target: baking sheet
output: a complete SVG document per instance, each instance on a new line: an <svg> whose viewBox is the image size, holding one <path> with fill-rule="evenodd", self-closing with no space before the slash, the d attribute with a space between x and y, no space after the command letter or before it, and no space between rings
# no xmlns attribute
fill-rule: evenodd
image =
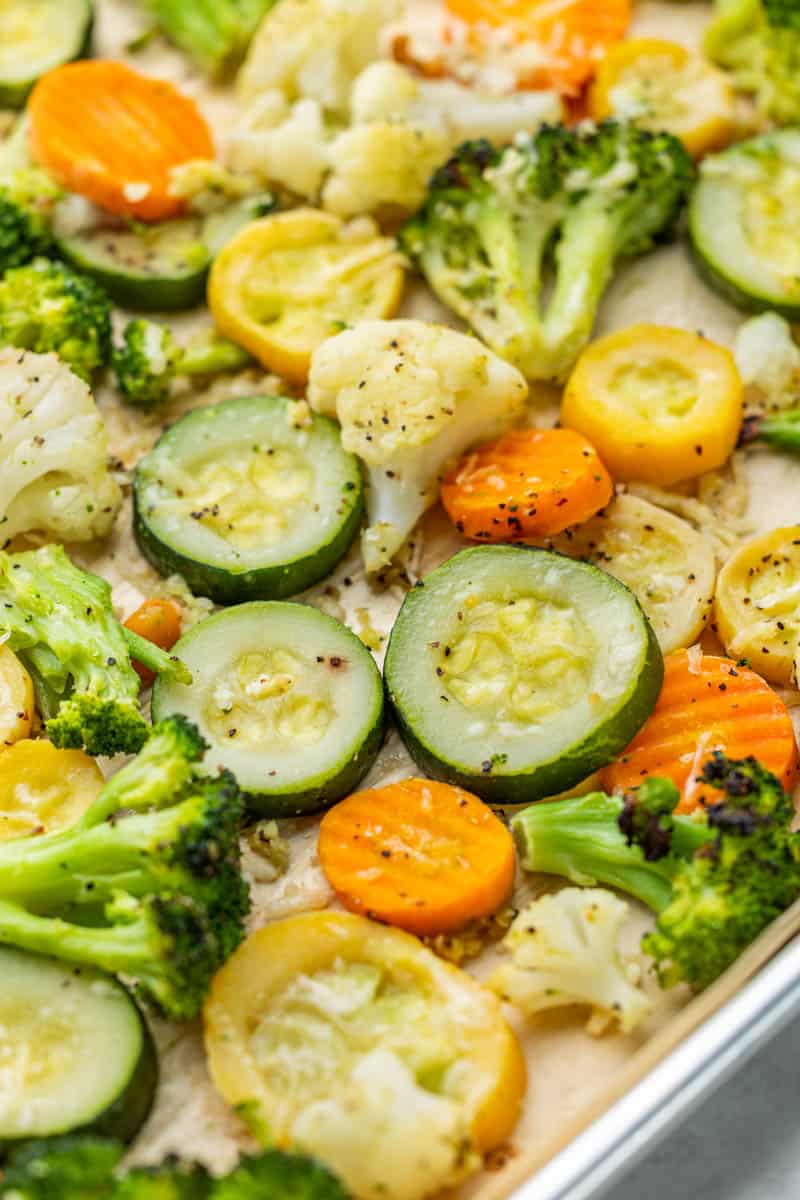
<svg viewBox="0 0 800 1200"><path fill-rule="evenodd" d="M661 993L653 981L646 983L655 1003L653 1015L634 1037L610 1034L594 1040L583 1032L587 1014L574 1010L546 1014L533 1023L509 1013L524 1046L531 1080L520 1123L505 1154L496 1155L489 1169L457 1190L463 1200L502 1200L554 1154L589 1121L642 1079L688 1033L693 1023L738 992L746 974L775 953L774 930L754 955L700 1000L689 1003L685 992ZM132 1161L158 1161L170 1150L226 1170L250 1144L247 1132L215 1093L207 1076L199 1026L182 1029L155 1023L163 1080L153 1115L133 1148ZM708 291L692 269L684 243L649 255L620 272L602 308L599 333L644 320L696 330L730 346L742 316ZM315 858L315 822L295 822L290 829L292 864L289 874L274 885L256 885L252 928L288 913L324 907L332 898ZM744 469L750 489L747 517L755 533L796 521L800 512L800 464L756 450L748 455ZM398 585L375 593L365 584L356 552L329 581L305 597L350 623L358 631L365 618L385 638L404 594ZM163 592L163 584L137 554L130 533L129 512L124 512L110 544L81 553L82 561L111 580L119 612L125 616L148 595ZM141 69L170 77L196 97L221 137L231 117L231 97L200 82L181 56L154 43L133 60ZM633 33L671 37L689 46L696 45L709 10L706 4L638 3ZM99 397L107 419L113 451L129 466L155 441L161 425L121 407L109 392ZM142 28L137 7L122 0L99 0L98 54L123 59L125 43ZM447 557L463 543L435 510L424 523L409 564L411 574L419 574ZM286 389L259 372L248 372L201 395L189 391L166 414L170 421L186 408L236 394ZM396 735L391 736L367 784L416 773ZM430 296L418 289L407 294L404 314L448 320ZM530 414L532 423L550 423L555 410L552 391L533 389ZM634 904L625 940L632 952L650 918ZM547 1192L544 1173L532 1189L519 1192L529 1200L568 1195L564 1190ZM495 954L491 950L468 968L481 978L491 970ZM514 903L523 902L536 881L521 879ZM172 327L186 330L204 317L171 318ZM780 939L796 929L800 917L794 913L794 925L781 925ZM633 1093L647 1104L647 1091Z"/></svg>

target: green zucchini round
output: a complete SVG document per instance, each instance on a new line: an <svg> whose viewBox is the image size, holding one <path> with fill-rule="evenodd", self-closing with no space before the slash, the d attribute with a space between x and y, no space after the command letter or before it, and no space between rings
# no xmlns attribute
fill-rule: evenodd
<svg viewBox="0 0 800 1200"><path fill-rule="evenodd" d="M407 594L390 637L384 669L387 692L404 740L415 761L432 777L458 784L496 804L522 804L567 790L613 759L627 745L652 711L663 681L663 660L653 631L635 596L621 583L597 567L540 549L497 545L466 549L439 567Z"/></svg>
<svg viewBox="0 0 800 1200"><path fill-rule="evenodd" d="M800 129L786 129L747 140L703 161L689 208L689 230L693 254L701 272L714 289L737 307L750 312L775 311L793 321L800 320L800 241L796 235L800 216Z"/></svg>
<svg viewBox="0 0 800 1200"><path fill-rule="evenodd" d="M234 773L254 815L273 817L291 816L317 811L354 790L374 762L384 737L384 701L380 674L369 651L347 627L311 606L288 602L253 602L223 610L200 621L173 648L192 674L191 686L158 677L152 694L152 718L156 722L178 711L194 722L210 745L204 764L212 772L223 766Z"/></svg>
<svg viewBox="0 0 800 1200"><path fill-rule="evenodd" d="M0 950L0 1061L6 1041L8 1053L27 1056L29 1069L12 1077L0 1096L0 1156L22 1142L77 1131L130 1141L142 1126L151 1109L159 1076L153 1040L133 999L119 982L104 974L3 946Z"/></svg>
<svg viewBox="0 0 800 1200"><path fill-rule="evenodd" d="M316 413L308 426L296 427L291 422L290 402L283 398L263 396L234 399L190 412L170 428L137 466L134 482L134 534L143 553L162 575L181 574L192 591L226 605L253 599L280 599L297 594L326 576L347 552L359 527L362 514L362 482L357 459L343 450L336 424Z"/></svg>
<svg viewBox="0 0 800 1200"><path fill-rule="evenodd" d="M35 84L41 76L67 62L88 56L91 49L94 12L91 0L7 0L2 9L2 27L0 31L0 107L22 108Z"/></svg>

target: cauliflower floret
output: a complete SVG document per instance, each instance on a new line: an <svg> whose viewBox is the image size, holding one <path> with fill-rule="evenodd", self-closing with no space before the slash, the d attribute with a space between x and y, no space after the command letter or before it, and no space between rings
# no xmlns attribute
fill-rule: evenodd
<svg viewBox="0 0 800 1200"><path fill-rule="evenodd" d="M496 142L509 142L519 133L534 132L545 122L556 123L563 117L563 106L556 93L526 91L500 96L448 79L423 79L397 62L379 61L368 66L355 81L351 97L351 119L354 125L377 121L403 121L438 132L448 138L448 153L464 140L486 137Z"/></svg>
<svg viewBox="0 0 800 1200"><path fill-rule="evenodd" d="M379 57L380 30L397 16L401 0L282 0L266 16L255 37L238 79L239 96L247 104L267 90L279 90L290 103L300 98L315 99L326 113L346 119L353 80L366 65Z"/></svg>
<svg viewBox="0 0 800 1200"><path fill-rule="evenodd" d="M793 340L790 324L776 313L767 312L746 321L738 330L734 351L736 363L744 384L757 390L759 403L770 409L780 409L796 405L800 391L800 350Z"/></svg>
<svg viewBox="0 0 800 1200"><path fill-rule="evenodd" d="M337 1097L312 1101L294 1122L291 1141L300 1149L306 1149L331 1166L359 1200L417 1200L455 1184L476 1167L475 1155L464 1155L464 1147L470 1144L469 1132L458 1104L444 1095L436 1095L420 1086L408 1066L390 1049L374 1049L359 1061L348 1079L343 1079ZM366 1145L371 1153L363 1154Z"/></svg>
<svg viewBox="0 0 800 1200"><path fill-rule="evenodd" d="M624 1033L631 1032L648 1014L652 1005L639 985L641 970L636 962L622 957L618 946L619 933L630 907L608 890L571 887L536 899L518 914L501 945L512 953L512 962L499 967L488 982L491 989L529 1015L551 1008L574 1005L589 1005L594 1010L586 1031L598 1034L615 1021Z"/></svg>
<svg viewBox="0 0 800 1200"><path fill-rule="evenodd" d="M314 410L339 419L344 447L364 460L368 475L368 527L361 540L366 570L374 572L389 563L426 509L435 501L442 468L477 441L494 437L510 426L523 410L528 387L521 373L474 338L442 326L414 320L367 321L324 342L313 355L309 380L308 400Z"/></svg>
<svg viewBox="0 0 800 1200"><path fill-rule="evenodd" d="M407 123L378 121L356 126L339 134L330 146L330 159L333 169L322 191L322 208L344 217L389 208L398 208L411 213L423 203L428 181L433 172L448 156L450 146L447 137L433 129Z"/></svg>
<svg viewBox="0 0 800 1200"><path fill-rule="evenodd" d="M311 199L317 196L328 168L328 138L320 105L314 99L301 99L291 104L279 91L272 90L264 93L247 108L231 132L228 143L228 162L233 171L252 172L271 183L278 184L299 195Z"/></svg>
<svg viewBox="0 0 800 1200"><path fill-rule="evenodd" d="M108 534L121 504L120 488L108 469L108 447L105 427L89 389L54 353L39 354L8 348L0 351L0 538L3 542L22 532L41 531L63 541L85 541Z"/></svg>

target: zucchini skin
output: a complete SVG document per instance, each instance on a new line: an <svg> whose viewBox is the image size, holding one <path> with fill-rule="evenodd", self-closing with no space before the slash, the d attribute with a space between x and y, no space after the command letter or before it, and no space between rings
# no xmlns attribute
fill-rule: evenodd
<svg viewBox="0 0 800 1200"><path fill-rule="evenodd" d="M642 617L647 633L645 654L634 689L623 709L556 758L510 774L466 771L444 759L431 748L406 718L392 690L392 679L395 669L393 650L397 622L390 635L384 665L384 682L387 700L406 747L417 765L430 777L464 788L495 806L518 806L556 795L575 786L601 767L606 765L627 746L652 712L662 687L664 671L663 658L655 633L635 595L623 584L612 576L607 576L612 585L628 593ZM424 587L407 593L403 608L412 607L424 597ZM493 550L519 552L520 546L492 546ZM480 553L482 546L459 552L459 556ZM424 636L438 636L428 630Z"/></svg>
<svg viewBox="0 0 800 1200"><path fill-rule="evenodd" d="M23 109L30 94L39 78L37 77L18 83L5 83L0 80L0 107L15 109ZM62 65L67 62L91 57L95 19L95 14L93 0L83 0L83 5L85 12L84 20L85 24L82 40L75 53L68 58L62 59Z"/></svg>
<svg viewBox="0 0 800 1200"><path fill-rule="evenodd" d="M94 279L108 294L114 302L124 308L140 312L177 312L197 307L204 302L207 278L211 262L211 255L202 267L183 275L168 276L138 275L130 271L116 270L99 265L90 257L81 251L81 240L77 238L60 238L56 243L58 253L69 265Z"/></svg>
<svg viewBox="0 0 800 1200"><path fill-rule="evenodd" d="M739 286L714 262L701 251L693 229L690 209L690 244L692 260L700 276L717 295L743 312L757 314L769 311L774 312L794 323L800 321L800 302L793 304L780 301L767 296L761 296L745 291Z"/></svg>
<svg viewBox="0 0 800 1200"><path fill-rule="evenodd" d="M116 985L125 991L138 1016L142 1035L142 1048L134 1071L124 1091L104 1110L94 1119L78 1127L67 1129L52 1129L49 1134L37 1134L30 1138L0 1138L0 1162L14 1150L30 1141L40 1141L44 1137L53 1137L65 1134L86 1135L90 1134L100 1137L119 1140L125 1143L131 1142L145 1123L152 1109L159 1080L159 1063L153 1037L140 1009L133 998L121 984Z"/></svg>

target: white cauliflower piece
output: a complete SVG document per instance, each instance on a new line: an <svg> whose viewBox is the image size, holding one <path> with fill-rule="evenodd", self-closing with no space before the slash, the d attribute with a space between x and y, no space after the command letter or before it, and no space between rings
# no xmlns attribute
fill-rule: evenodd
<svg viewBox="0 0 800 1200"><path fill-rule="evenodd" d="M278 90L290 102L303 98L316 100L326 113L347 118L352 82L363 68L378 57L381 30L398 15L401 0L282 0L265 17L253 41L237 82L240 99L247 104L265 91Z"/></svg>
<svg viewBox="0 0 800 1200"><path fill-rule="evenodd" d="M535 900L518 914L502 944L512 955L512 962L502 965L489 980L490 988L529 1016L554 1007L589 1005L594 1010L586 1031L600 1033L611 1023L617 1023L622 1031L629 1034L648 1014L652 1005L639 985L641 970L637 962L624 958L619 951L619 934L630 907L609 890L570 887Z"/></svg>
<svg viewBox="0 0 800 1200"><path fill-rule="evenodd" d="M229 164L233 171L251 172L270 183L278 184L299 195L310 199L317 196L328 169L329 158L328 137L320 104L314 99L300 99L291 104L280 91L273 90L264 93L245 110L229 135L227 152Z"/></svg>
<svg viewBox="0 0 800 1200"><path fill-rule="evenodd" d="M470 1144L470 1135L458 1103L422 1088L399 1056L387 1049L375 1049L361 1058L348 1078L342 1078L337 1096L310 1102L292 1125L291 1142L331 1166L358 1200L417 1200L460 1182L476 1165L475 1156L464 1155L464 1147Z"/></svg>
<svg viewBox="0 0 800 1200"><path fill-rule="evenodd" d="M536 131L545 122L556 123L563 118L563 104L555 92L518 91L509 95L497 95L448 79L424 79L397 62L379 61L368 66L355 81L351 97L351 121L355 125L376 121L402 121L440 133L448 139L448 153L464 140L485 137L497 142L510 142L517 134Z"/></svg>
<svg viewBox="0 0 800 1200"><path fill-rule="evenodd" d="M9 347L0 351L0 541L24 532L41 531L63 541L85 541L108 534L121 504L120 488L108 469L108 445L105 426L88 387L53 353L41 355Z"/></svg>
<svg viewBox="0 0 800 1200"><path fill-rule="evenodd" d="M329 154L332 170L322 190L322 207L338 216L347 217L383 209L399 209L411 213L423 203L428 182L435 169L447 159L451 147L447 137L434 129L402 122L377 121L353 127L339 134L331 144Z"/></svg>
<svg viewBox="0 0 800 1200"><path fill-rule="evenodd" d="M307 396L313 409L339 419L344 447L360 457L368 471L368 527L361 540L366 570L373 572L388 564L437 495L439 480L445 465L479 440L490 439L507 429L523 411L528 388L521 373L474 338L446 327L415 320L370 320L325 341L313 355Z"/></svg>
<svg viewBox="0 0 800 1200"><path fill-rule="evenodd" d="M738 330L734 350L735 360L744 384L757 390L761 402L770 409L785 408L796 404L800 393L800 350L793 340L790 324L776 313L767 312L746 321Z"/></svg>

